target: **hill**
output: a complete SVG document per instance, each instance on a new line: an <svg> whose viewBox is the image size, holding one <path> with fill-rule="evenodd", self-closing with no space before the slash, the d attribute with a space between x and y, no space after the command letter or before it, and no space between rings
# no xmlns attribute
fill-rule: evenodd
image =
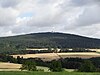
<svg viewBox="0 0 100 75"><path fill-rule="evenodd" d="M29 47L33 48L31 47L39 48L48 47L52 47L67 48L100 48L100 39L92 38L90 38L82 36L71 34L62 33L54 32L47 32L43 33L34 33L23 35L14 36L8 37L0 37L0 52L5 51L5 52L9 52L9 50L12 51L17 50L21 51L19 50L24 49L28 47Z"/></svg>

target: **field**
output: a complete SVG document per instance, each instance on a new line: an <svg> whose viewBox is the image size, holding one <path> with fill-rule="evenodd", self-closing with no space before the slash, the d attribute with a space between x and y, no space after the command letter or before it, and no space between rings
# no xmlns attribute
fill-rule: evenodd
<svg viewBox="0 0 100 75"><path fill-rule="evenodd" d="M4 71L0 72L0 75L100 75L100 73L88 73L76 72L31 72L27 71L29 72L25 71L24 72L22 71L16 72L18 71L14 72L9 71L11 72L2 72Z"/></svg>
<svg viewBox="0 0 100 75"><path fill-rule="evenodd" d="M0 62L0 71L22 71L20 70L21 64L17 64L11 63ZM36 65L37 69L41 69L45 71L43 72L49 72L48 69L50 68L41 66L37 66ZM25 71L25 70L24 69L24 71Z"/></svg>
<svg viewBox="0 0 100 75"><path fill-rule="evenodd" d="M20 69L18 69L22 66L20 64L8 63L0 62L0 71L20 71Z"/></svg>
<svg viewBox="0 0 100 75"><path fill-rule="evenodd" d="M25 58L41 58L43 60L47 61L55 59L59 59L61 57L64 58L68 58L66 57L70 58L71 57L76 58L76 57L88 59L86 58L99 57L100 57L100 54L95 52L78 52L74 53L76 52L72 53L71 52L69 53L46 53L36 54L32 54L18 55L11 55L16 58L18 57L16 56L19 56ZM60 57L59 57L59 56L60 56Z"/></svg>

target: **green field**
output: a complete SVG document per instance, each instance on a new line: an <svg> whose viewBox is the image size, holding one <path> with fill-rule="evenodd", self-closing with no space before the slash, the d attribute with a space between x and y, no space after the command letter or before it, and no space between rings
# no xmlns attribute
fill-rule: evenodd
<svg viewBox="0 0 100 75"><path fill-rule="evenodd" d="M83 72L85 73L79 72L30 72L23 71L19 72L0 72L0 75L100 75L100 73L87 73Z"/></svg>

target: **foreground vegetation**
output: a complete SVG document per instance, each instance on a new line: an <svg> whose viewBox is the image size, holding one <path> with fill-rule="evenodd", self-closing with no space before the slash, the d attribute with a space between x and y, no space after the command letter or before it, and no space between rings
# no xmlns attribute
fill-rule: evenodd
<svg viewBox="0 0 100 75"><path fill-rule="evenodd" d="M88 73L82 72L84 73L80 72L35 72L27 71L29 72L25 71L21 71L19 72L0 72L0 75L100 75L100 73Z"/></svg>

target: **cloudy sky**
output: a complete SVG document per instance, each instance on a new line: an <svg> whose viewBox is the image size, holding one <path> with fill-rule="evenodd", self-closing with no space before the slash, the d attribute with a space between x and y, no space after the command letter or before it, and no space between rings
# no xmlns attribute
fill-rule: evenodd
<svg viewBox="0 0 100 75"><path fill-rule="evenodd" d="M50 31L58 32L69 33L81 35L91 37L100 38L100 0L0 0L0 37L5 36L9 36L23 34L31 33L42 32L52 32Z"/></svg>

